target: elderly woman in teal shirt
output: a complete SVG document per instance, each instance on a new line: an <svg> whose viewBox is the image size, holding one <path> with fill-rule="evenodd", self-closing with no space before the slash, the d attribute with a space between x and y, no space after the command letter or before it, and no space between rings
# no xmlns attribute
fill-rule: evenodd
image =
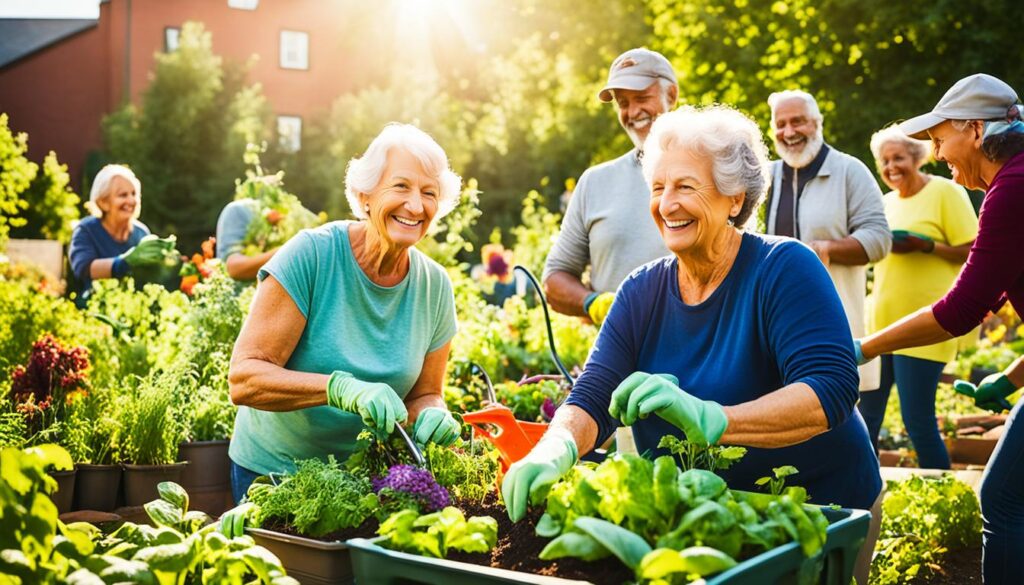
<svg viewBox="0 0 1024 585"><path fill-rule="evenodd" d="M460 426L445 407L441 392L451 340L457 330L452 286L444 269L415 248L433 222L450 212L458 201L461 180L450 168L445 152L431 137L413 126L392 124L373 140L363 157L350 161L346 176L346 194L356 221L335 222L302 232L286 244L259 272L257 294L232 354L229 378L232 401L240 406L230 447L233 493L237 502L257 475L293 471L295 459L350 456L357 435L366 427L389 435L395 426L414 421L413 434L417 442L449 444L458 437Z"/></svg>

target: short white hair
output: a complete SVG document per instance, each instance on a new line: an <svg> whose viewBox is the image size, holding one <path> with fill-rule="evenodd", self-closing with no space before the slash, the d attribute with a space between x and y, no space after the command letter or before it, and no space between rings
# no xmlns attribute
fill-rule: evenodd
<svg viewBox="0 0 1024 585"><path fill-rule="evenodd" d="M930 141L914 139L900 130L898 124L894 124L874 133L870 140L870 149L877 165L881 168L881 149L887 144L894 143L904 145L918 168L928 160L930 155L931 145Z"/></svg>
<svg viewBox="0 0 1024 585"><path fill-rule="evenodd" d="M133 186L138 203L135 208L134 216L136 220L141 214L141 183L132 170L126 166L118 164L107 164L99 171L93 180L91 187L89 201L85 204L92 215L102 218L103 212L97 201L110 195L111 187L114 178L120 177L126 180Z"/></svg>
<svg viewBox="0 0 1024 585"><path fill-rule="evenodd" d="M402 148L417 159L428 173L438 180L439 186L438 209L435 220L443 217L453 210L457 204L461 193L461 177L451 170L446 153L438 143L426 133L413 125L405 124L389 123L370 144L362 157L354 157L348 162L345 179L345 192L352 214L359 219L369 218L360 201L360 193L368 194L379 184L387 164L387 155L394 148Z"/></svg>
<svg viewBox="0 0 1024 585"><path fill-rule="evenodd" d="M736 227L742 227L753 213L767 189L769 182L768 150L757 124L748 116L728 106L714 105L702 108L685 106L657 118L644 145L642 163L643 175L649 187L653 187L653 176L661 156L668 151L686 150L708 158L712 165L712 174L716 188L724 196L746 195L741 211L734 219Z"/></svg>
<svg viewBox="0 0 1024 585"><path fill-rule="evenodd" d="M785 91L775 92L770 95L767 102L771 110L771 123L774 128L775 116L775 108L780 103L792 99L798 99L804 102L808 112L809 117L817 121L819 125L824 121L819 107L814 97L806 91L800 90L783 90Z"/></svg>

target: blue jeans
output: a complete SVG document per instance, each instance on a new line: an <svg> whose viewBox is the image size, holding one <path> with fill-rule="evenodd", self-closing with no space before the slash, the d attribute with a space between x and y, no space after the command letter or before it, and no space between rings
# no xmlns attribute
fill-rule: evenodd
<svg viewBox="0 0 1024 585"><path fill-rule="evenodd" d="M983 476L980 491L983 520L983 582L987 585L999 585L1021 582L1021 561L1024 557L1024 424L1015 422L1024 403L1022 399L1013 408L1007 421L1004 432L995 449Z"/></svg>
<svg viewBox="0 0 1024 585"><path fill-rule="evenodd" d="M239 504L250 486L256 478L263 475L243 467L231 460L231 468L230 477L232 494L235 506Z"/></svg>
<svg viewBox="0 0 1024 585"><path fill-rule="evenodd" d="M892 386L895 382L899 394L902 418L908 434L917 453L920 467L936 469L950 469L949 456L936 423L935 406L936 390L944 365L940 362L899 355L882 355L881 360L881 384L879 390L861 393L858 407L868 428L869 435L877 451L879 433Z"/></svg>

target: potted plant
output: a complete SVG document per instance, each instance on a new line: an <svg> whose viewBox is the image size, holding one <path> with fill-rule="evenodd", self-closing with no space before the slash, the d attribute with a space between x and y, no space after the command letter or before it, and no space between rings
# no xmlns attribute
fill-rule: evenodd
<svg viewBox="0 0 1024 585"><path fill-rule="evenodd" d="M33 344L27 363L13 367L7 398L15 411L23 417L26 447L49 442L57 442L75 450L80 444L80 437L74 434L75 427L68 424L68 419L89 392L87 373L90 366L88 350L83 347L66 347L51 335L45 334ZM75 486L75 469L51 472L59 487L52 495L60 513L71 511Z"/></svg>
<svg viewBox="0 0 1024 585"><path fill-rule="evenodd" d="M76 458L77 479L73 510L91 510L103 512L113 511L116 507L121 486L122 472L119 449L117 443L120 423L112 414L109 400L98 399L90 400L72 420L71 424L84 434L82 456Z"/></svg>
<svg viewBox="0 0 1024 585"><path fill-rule="evenodd" d="M129 506L140 506L157 497L157 486L160 482L169 481L178 482L186 463L177 461L178 447L184 435L184 426L180 418L181 402L181 385L188 385L189 373L173 370L162 372L155 372L137 380L135 387L127 389L118 401L118 419L122 422L121 441L121 453L124 470L125 504Z"/></svg>
<svg viewBox="0 0 1024 585"><path fill-rule="evenodd" d="M191 395L187 410L188 429L187 440L180 444L177 460L190 462L181 476L181 483L192 496L193 508L217 516L231 506L229 438L233 428L236 409L231 402L225 379L223 384L199 386ZM226 376L228 356L220 354L224 363L223 368Z"/></svg>

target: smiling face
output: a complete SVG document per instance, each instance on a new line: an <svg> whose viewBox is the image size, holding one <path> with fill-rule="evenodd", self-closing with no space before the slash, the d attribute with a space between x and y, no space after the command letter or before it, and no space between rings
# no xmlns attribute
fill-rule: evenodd
<svg viewBox="0 0 1024 585"><path fill-rule="evenodd" d="M744 196L723 196L715 186L711 160L685 149L665 151L657 162L652 179L652 196L650 202L650 211L668 249L677 255L700 250L709 250L717 239L733 228L728 225L728 220L740 212Z"/></svg>
<svg viewBox="0 0 1024 585"><path fill-rule="evenodd" d="M982 189L986 187L981 178L981 165L985 159L980 149L983 133L983 127L981 123L972 121L961 131L953 127L953 123L947 120L927 132L932 141L934 157L938 161L945 162L951 171L953 180L959 184L969 189Z"/></svg>
<svg viewBox="0 0 1024 585"><path fill-rule="evenodd" d="M111 180L107 193L97 199L96 204L103 213L103 220L113 225L128 224L134 218L139 202L135 189L132 183L123 177L116 176Z"/></svg>
<svg viewBox="0 0 1024 585"><path fill-rule="evenodd" d="M802 98L788 98L776 104L773 111L773 134L776 150L781 158L793 168L802 168L810 164L820 149L823 140L820 125L816 119L812 117L807 104Z"/></svg>
<svg viewBox="0 0 1024 585"><path fill-rule="evenodd" d="M662 90L660 83L654 82L644 90L614 89L613 95L616 106L620 123L625 130L636 147L641 148L648 135L655 118L669 110L676 97L676 91L670 86L667 96Z"/></svg>
<svg viewBox="0 0 1024 585"><path fill-rule="evenodd" d="M893 140L883 144L879 150L879 157L878 164L883 182L892 190L906 192L908 187L919 173L920 161L915 160L907 144Z"/></svg>
<svg viewBox="0 0 1024 585"><path fill-rule="evenodd" d="M432 221L437 212L440 189L438 179L427 172L419 160L405 149L397 147L388 151L386 166L377 185L371 193L362 197L363 205L369 205L368 215L371 223L380 235L398 247L411 247L425 236Z"/></svg>

